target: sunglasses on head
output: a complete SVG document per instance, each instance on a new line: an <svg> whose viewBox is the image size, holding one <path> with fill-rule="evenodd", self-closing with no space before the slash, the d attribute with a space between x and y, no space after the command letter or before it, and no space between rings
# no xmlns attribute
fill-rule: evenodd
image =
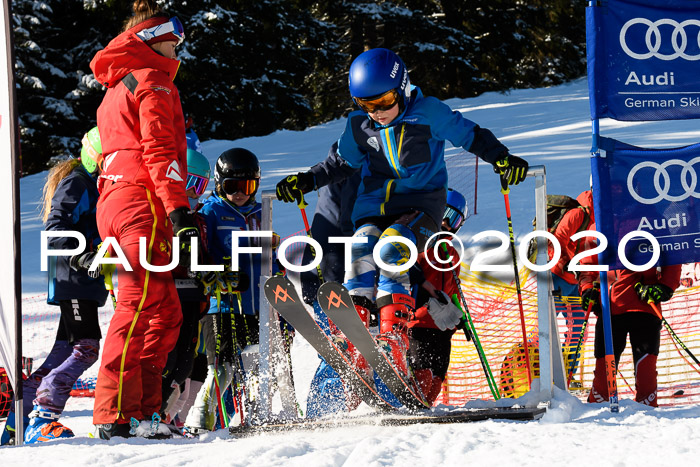
<svg viewBox="0 0 700 467"><path fill-rule="evenodd" d="M456 233L460 229L464 222L464 216L462 213L451 206L447 205L443 218L443 223L446 223L449 228L451 232Z"/></svg>
<svg viewBox="0 0 700 467"><path fill-rule="evenodd" d="M190 189L190 188L194 188L195 194L198 196L202 196L208 186L209 178L204 177L197 175L192 174L188 174L186 185L186 191Z"/></svg>
<svg viewBox="0 0 700 467"><path fill-rule="evenodd" d="M168 22L140 31L135 34L146 43L147 41L165 34L171 33L176 36L178 40L177 44L178 46L184 41L185 37L184 28L180 20L176 17L171 17Z"/></svg>
<svg viewBox="0 0 700 467"><path fill-rule="evenodd" d="M252 195L257 191L259 184L259 179L249 179L227 178L221 182L221 187L225 194L230 195L241 193L245 195Z"/></svg>
<svg viewBox="0 0 700 467"><path fill-rule="evenodd" d="M368 113L373 113L379 111L388 111L397 104L399 96L397 91L394 88L380 95L369 98L363 98L353 97L356 104L364 111Z"/></svg>

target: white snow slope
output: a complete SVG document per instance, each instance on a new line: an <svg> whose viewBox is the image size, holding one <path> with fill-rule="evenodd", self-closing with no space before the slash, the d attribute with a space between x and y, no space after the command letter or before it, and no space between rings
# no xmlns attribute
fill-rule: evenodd
<svg viewBox="0 0 700 467"><path fill-rule="evenodd" d="M106 441L90 439L92 399L70 399L62 421L76 432L77 438L34 446L0 448L1 465L184 465L327 466L442 465L516 466L540 465L695 465L700 449L700 407L651 409L629 400L622 400L619 414L611 414L607 404L585 404L567 393L557 392L545 417L535 422L489 421L448 425L418 425L407 427L362 426L321 431L306 431L233 439L222 430L193 440L148 441L135 439ZM490 129L517 155L525 157L531 165L546 165L548 192L575 196L589 186L590 125L587 88L585 79L557 87L514 91L508 94L489 93L476 98L447 100L448 104L482 126ZM283 176L305 169L324 158L329 147L345 128L343 119L298 132L280 131L268 136L229 141L206 141L202 150L213 164L221 151L237 145L252 150L261 160L263 176L262 188L269 191ZM46 275L39 271L39 234L41 227L36 208L45 173L22 179L22 251L24 292L33 295L45 291ZM700 141L697 122L629 123L602 121L601 133L639 146L660 147L680 146ZM484 163L479 173L478 214L468 220L460 235L466 243L477 232L493 229L506 232L505 210L496 177ZM309 383L317 362L314 352L303 339L297 338L292 351L297 397L304 408ZM510 197L516 234L521 237L531 229L534 182L530 179L512 190ZM274 229L284 237L304 228L297 207L274 203Z"/></svg>

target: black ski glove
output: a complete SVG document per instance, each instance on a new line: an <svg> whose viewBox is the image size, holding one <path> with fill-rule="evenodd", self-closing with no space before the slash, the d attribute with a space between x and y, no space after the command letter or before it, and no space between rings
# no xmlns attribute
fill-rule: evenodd
<svg viewBox="0 0 700 467"><path fill-rule="evenodd" d="M85 270L90 278L95 279L99 277L102 271L102 264L98 265L95 270L91 271L89 269L92 263L95 258L96 254L95 252L86 252L81 254L72 256L69 261L69 267L75 271Z"/></svg>
<svg viewBox="0 0 700 467"><path fill-rule="evenodd" d="M297 202L297 204L303 204L303 195L316 189L314 175L308 172L300 172L295 175L291 175L280 181L276 186L276 192L278 200L285 202Z"/></svg>
<svg viewBox="0 0 700 467"><path fill-rule="evenodd" d="M596 316L600 316L602 309L601 305L600 290L597 286L584 290L581 295L582 303L582 307L584 311L588 310L590 304L592 303L592 307L591 310Z"/></svg>
<svg viewBox="0 0 700 467"><path fill-rule="evenodd" d="M669 300L673 297L674 290L667 286L659 283L650 285L642 285L641 283L637 283L634 287L635 291L641 300L646 303L654 302L655 303L664 302Z"/></svg>
<svg viewBox="0 0 700 467"><path fill-rule="evenodd" d="M502 184L506 187L509 185L516 185L523 181L526 177L529 166L528 162L522 158L505 153L505 156L494 163L494 172L501 176Z"/></svg>
<svg viewBox="0 0 700 467"><path fill-rule="evenodd" d="M187 208L181 207L167 214L173 225L173 234L178 237L180 245L179 260L179 265L189 269L191 265L191 242L193 238L199 238L199 231L194 222L194 218Z"/></svg>

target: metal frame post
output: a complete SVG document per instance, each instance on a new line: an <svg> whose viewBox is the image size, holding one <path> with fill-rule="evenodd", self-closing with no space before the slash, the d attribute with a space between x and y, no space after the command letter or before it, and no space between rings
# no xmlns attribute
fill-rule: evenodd
<svg viewBox="0 0 700 467"><path fill-rule="evenodd" d="M550 270L537 272L537 289L538 329L539 351L540 391L543 402L551 400L554 386L565 389L566 383L563 355L557 323L552 291L553 287ZM535 223L536 230L547 230L547 204L546 171L543 165L529 167L527 176L535 177L535 204L536 208ZM542 237L537 237L537 255L535 263L539 265L545 265L549 260L548 255L547 240Z"/></svg>
<svg viewBox="0 0 700 467"><path fill-rule="evenodd" d="M271 328L274 321L273 311L264 295L264 283L272 274L272 257L271 238L262 238L261 244L263 248L263 252L261 260L261 274L259 286L260 295L259 350L260 354L259 365L259 403L257 407L258 412L257 416L259 420L270 420L272 411L271 403L272 399L272 385L273 369L271 363ZM274 190L264 190L262 194L261 230L272 230L272 203L276 196Z"/></svg>

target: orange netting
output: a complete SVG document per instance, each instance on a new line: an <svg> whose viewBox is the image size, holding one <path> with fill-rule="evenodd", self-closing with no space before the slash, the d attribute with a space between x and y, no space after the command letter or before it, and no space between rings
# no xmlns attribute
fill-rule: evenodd
<svg viewBox="0 0 700 467"><path fill-rule="evenodd" d="M516 291L513 285L469 270L463 263L460 278L471 315L490 367L498 385L501 397L517 397L527 392L527 377ZM694 363L685 351L677 346L666 329L662 329L660 354L658 360L659 405L683 405L700 402L700 367ZM443 391L437 403L459 405L473 399L493 399L485 378L474 344L466 341L463 333L459 332L454 335L450 365ZM696 281L692 287L681 286L670 301L662 305L664 316L678 337L696 357L700 357L700 286ZM520 273L524 311L531 359L537 375L537 331L537 286L535 276L523 269ZM592 383L595 363L593 351L595 316L591 314L572 386L580 386L573 392L585 400ZM634 399L634 367L630 348L628 344L620 360L617 384L620 397ZM567 357L574 352L580 332L563 313L557 313L558 326L568 371ZM565 304L579 316L583 317L578 297L563 297ZM570 338L566 340L567 330Z"/></svg>

